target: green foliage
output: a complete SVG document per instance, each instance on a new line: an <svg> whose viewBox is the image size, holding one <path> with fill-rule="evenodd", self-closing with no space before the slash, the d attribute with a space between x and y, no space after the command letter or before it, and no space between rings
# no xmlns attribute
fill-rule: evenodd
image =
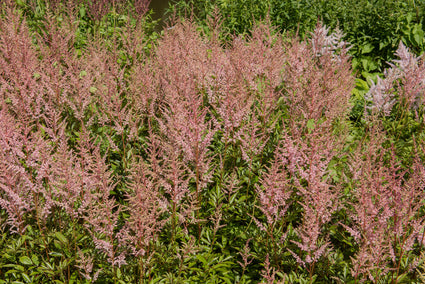
<svg viewBox="0 0 425 284"><path fill-rule="evenodd" d="M23 283L46 283L50 281L55 281L55 283L69 283L81 280L81 276L75 268L77 264L78 259L76 248L84 247L87 239L84 233L80 234L74 231L70 231L66 232L66 236L59 231L40 231L28 226L25 235L19 236L15 235L6 237L6 233L3 234L3 240L1 244L1 250L4 252L0 260L3 283L15 283L20 281Z"/></svg>
<svg viewBox="0 0 425 284"><path fill-rule="evenodd" d="M423 20L425 5L424 1L348 0L341 1L337 0L324 1L320 0L239 0L235 1L221 0L212 1L206 0L191 0L189 1L175 1L169 10L169 15L176 11L178 15L187 15L193 10L198 21L202 25L206 25L209 17L213 17L217 10L223 21L223 30L229 35L249 33L255 22L269 17L271 24L280 30L292 33L296 32L302 37L309 36L309 32L313 30L319 20L333 29L339 28L344 32L346 41L350 43L352 47L350 53L353 57L353 69L366 77L371 73L382 72L392 58L401 40L417 54L422 54L424 50L424 25Z"/></svg>

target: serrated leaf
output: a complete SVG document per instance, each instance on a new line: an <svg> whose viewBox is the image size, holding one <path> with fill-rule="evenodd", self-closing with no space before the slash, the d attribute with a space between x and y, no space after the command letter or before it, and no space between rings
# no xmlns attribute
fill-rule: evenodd
<svg viewBox="0 0 425 284"><path fill-rule="evenodd" d="M64 255L58 252L50 252L49 255L52 256L57 257L61 257Z"/></svg>
<svg viewBox="0 0 425 284"><path fill-rule="evenodd" d="M308 120L307 124L307 128L310 130L313 130L315 127L315 123L314 119L309 119L311 120Z"/></svg>
<svg viewBox="0 0 425 284"><path fill-rule="evenodd" d="M97 88L93 86L89 88L89 92L92 94L96 93L97 89Z"/></svg>
<svg viewBox="0 0 425 284"><path fill-rule="evenodd" d="M80 13L80 17L82 17L82 18L86 15L86 11L84 7L85 6L81 6L79 13Z"/></svg>
<svg viewBox="0 0 425 284"><path fill-rule="evenodd" d="M418 46L421 46L423 43L424 36L424 32L421 28L416 25L415 26L413 30L413 35L415 42Z"/></svg>
<svg viewBox="0 0 425 284"><path fill-rule="evenodd" d="M56 232L55 234L56 238L62 242L63 244L67 244L68 242L67 238L60 232Z"/></svg>
<svg viewBox="0 0 425 284"><path fill-rule="evenodd" d="M23 256L19 258L21 264L26 265L32 265L33 263L31 259L27 256Z"/></svg>
<svg viewBox="0 0 425 284"><path fill-rule="evenodd" d="M208 262L205 258L205 257L201 255L197 255L196 258L205 265L209 264L208 263Z"/></svg>
<svg viewBox="0 0 425 284"><path fill-rule="evenodd" d="M368 43L364 45L361 48L361 53L364 54L370 53L374 48L374 46L370 43Z"/></svg>
<svg viewBox="0 0 425 284"><path fill-rule="evenodd" d="M38 266L39 264L39 260L37 255L33 255L32 254L31 259L33 263L34 264Z"/></svg>
<svg viewBox="0 0 425 284"><path fill-rule="evenodd" d="M387 42L381 41L379 45L379 49L381 50L389 45L389 43Z"/></svg>
<svg viewBox="0 0 425 284"><path fill-rule="evenodd" d="M27 283L32 283L33 282L27 274L23 273L21 274L24 279L26 282Z"/></svg>

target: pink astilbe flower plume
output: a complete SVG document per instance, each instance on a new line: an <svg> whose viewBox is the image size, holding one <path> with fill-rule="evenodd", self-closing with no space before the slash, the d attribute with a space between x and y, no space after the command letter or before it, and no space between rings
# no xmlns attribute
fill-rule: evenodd
<svg viewBox="0 0 425 284"><path fill-rule="evenodd" d="M283 78L283 85L284 97L289 107L291 135L296 136L302 135L303 129L306 130L308 123L314 122L316 127L327 128L331 128L332 123L346 116L350 108L350 104L351 90L354 86L349 57L345 43L341 47L335 44L341 37L334 35L334 39L330 42L324 38L328 30L323 27L319 28L314 32L311 45L301 42L297 39L293 39L288 46L287 51L284 77ZM338 49L341 48L341 52L335 53L334 49ZM337 53L339 60L332 60ZM316 54L320 51L320 57ZM328 50L329 46L334 46Z"/></svg>
<svg viewBox="0 0 425 284"><path fill-rule="evenodd" d="M96 249L104 255L108 263L112 265L114 272L116 267L126 264L125 257L126 254L124 244L117 243L118 235L118 222L122 207L111 195L115 187L112 178L112 173L107 165L105 157L101 156L99 146L95 145L87 130L83 127L79 136L80 139L76 147L77 153L81 160L81 167L86 176L82 175L86 185L80 193L82 205L74 210L82 215L82 219Z"/></svg>
<svg viewBox="0 0 425 284"><path fill-rule="evenodd" d="M25 168L18 161L24 158L25 154L22 150L23 142L22 134L18 130L20 125L15 123L14 119L3 109L0 113L0 170L0 207L6 211L8 215L7 224L11 227L11 231L21 234L25 232L26 225L25 220L25 214L32 210L32 204L30 198L32 195L29 185L25 179Z"/></svg>
<svg viewBox="0 0 425 284"><path fill-rule="evenodd" d="M267 173L264 173L259 183L256 187L260 204L260 209L267 219L268 226L273 226L282 220L291 202L290 200L292 193L292 189L290 183L288 174L285 170L286 161L282 159L282 155L279 151L281 150L279 146L275 151L275 158Z"/></svg>
<svg viewBox="0 0 425 284"><path fill-rule="evenodd" d="M162 213L165 211L167 204L160 196L159 188L159 184L154 182L153 176L149 176L146 168L147 166L143 164L136 164L132 170L131 181L131 193L128 194L128 205L127 209L130 215L130 216L121 234L122 234L121 239L126 242L131 250L131 253L138 257L149 255L149 246L156 238L164 223L160 218Z"/></svg>
<svg viewBox="0 0 425 284"><path fill-rule="evenodd" d="M299 226L294 229L297 239L291 241L297 249L291 249L290 252L301 266L306 267L312 279L315 264L332 249L326 230L334 214L342 205L339 200L341 196L341 187L335 184L329 168L333 159L338 157L343 145L344 139L333 134L334 123L344 119L348 113L353 79L350 68L347 43L343 42L341 33L328 35L327 27L317 26L310 44L294 39L286 44L283 55L281 92L277 97L269 96L275 100L282 96L288 108L288 121L282 121L288 127L281 136L273 162L261 179L257 189L261 212L265 215L269 228L284 220L284 216L289 205L291 196L298 194L303 212L302 220ZM260 229L267 230L259 221L255 220ZM287 234L283 234L283 243ZM344 136L343 130L339 135Z"/></svg>
<svg viewBox="0 0 425 284"><path fill-rule="evenodd" d="M331 136L322 136L322 133L314 132L305 136L306 141L298 140L292 142L290 136L286 140L288 146L284 158L291 163L290 167L294 185L302 199L300 203L304 211L301 225L295 229L300 240L292 242L301 250L298 254L291 250L290 251L300 265L306 267L312 277L314 266L317 261L330 250L330 243L327 239L328 237L324 232L325 227L331 222L332 216L340 206L339 198L341 197L340 188L334 184L329 172L330 161L336 156L339 145L338 140Z"/></svg>
<svg viewBox="0 0 425 284"><path fill-rule="evenodd" d="M95 162L81 146L77 147L77 151L70 150L66 142L66 138L62 136L56 151L54 155L52 155L50 180L51 194L53 200L56 205L67 213L74 222L85 218L85 212L90 209L93 203L98 201L100 197L97 193L98 187L90 172L92 167ZM88 137L82 135L83 139Z"/></svg>
<svg viewBox="0 0 425 284"><path fill-rule="evenodd" d="M144 15L148 12L149 8L149 7L151 0L135 0L134 2L134 6L136 14L140 16L140 17Z"/></svg>
<svg viewBox="0 0 425 284"><path fill-rule="evenodd" d="M395 55L400 58L389 63L391 67L384 71L384 78L377 77L377 83L371 82L371 86L369 91L365 96L366 101L370 102L370 105L366 107L372 112L372 115L376 115L382 112L385 116L389 115L395 103L398 101L407 109L418 109L423 103L423 95L425 88L425 65L421 57L415 56L401 41Z"/></svg>
<svg viewBox="0 0 425 284"><path fill-rule="evenodd" d="M79 269L80 269L80 274L86 279L90 281L96 281L102 269L99 270L92 275L92 274L94 263L93 257L85 254L80 250L78 250L78 256L77 261L78 265L75 266Z"/></svg>
<svg viewBox="0 0 425 284"><path fill-rule="evenodd" d="M45 223L46 218L50 213L54 203L46 189L45 183L49 180L50 172L50 168L49 163L50 159L51 147L47 142L43 140L39 132L32 132L32 127L27 127L16 121L12 116L7 114L6 109L0 110L0 143L1 147L0 154L1 160L0 165L2 169L0 176L1 196L0 194L1 206L8 212L9 218L8 223L11 227L13 232L17 232L21 234L25 231L27 218L26 214L30 213L34 213L35 218L40 225Z"/></svg>
<svg viewBox="0 0 425 284"><path fill-rule="evenodd" d="M216 131L214 120L207 120L208 107L203 104L203 94L199 91L198 83L207 72L204 62L204 51L206 47L199 37L192 24L188 23L178 23L173 29L167 32L164 38L160 43L162 47L157 53L157 62L163 67L167 65L167 69L158 69L164 94L164 99L162 109L162 116L158 121L164 137L171 151L180 151L184 161L188 163L193 172L196 185L196 199L201 202L201 192L210 181L212 175L210 166L211 158L209 147ZM190 39L189 41L183 39Z"/></svg>
<svg viewBox="0 0 425 284"><path fill-rule="evenodd" d="M351 205L352 207L351 217L353 225L342 224L354 238L360 247L358 252L353 259L352 276L359 280L369 279L375 281L388 270L392 270L393 277L397 277L401 271L400 265L403 258L407 256L414 248L415 242L422 242L422 234L425 224L424 217L420 214L424 197L423 186L423 178L424 168L422 163L415 159L413 165L414 171L408 173L402 169L394 154L394 149L381 149L381 154L377 153L382 141L378 133L377 138L368 145L366 149L359 149L355 157L358 162L353 163L354 180L355 184L354 191L355 199Z"/></svg>
<svg viewBox="0 0 425 284"><path fill-rule="evenodd" d="M177 150L166 141L162 140L158 135L152 132L151 126L149 126L150 139L148 142L147 152L150 169L145 171L146 176L145 180L150 182L154 188L164 192L164 199L156 199L161 203L161 207L170 213L171 223L174 231L177 225L185 223L190 221L194 209L190 205L191 200L196 199L193 192L190 191L189 186L190 179L193 177L193 174L186 164L182 161L181 152Z"/></svg>
<svg viewBox="0 0 425 284"><path fill-rule="evenodd" d="M21 122L27 121L29 123L39 119L42 111L43 105L42 99L37 81L40 74L39 63L35 48L32 43L31 35L26 23L25 19L20 20L20 16L16 10L10 10L5 17L0 17L0 66L2 66L0 73L1 96L2 100L9 101L8 105L8 109L14 113Z"/></svg>

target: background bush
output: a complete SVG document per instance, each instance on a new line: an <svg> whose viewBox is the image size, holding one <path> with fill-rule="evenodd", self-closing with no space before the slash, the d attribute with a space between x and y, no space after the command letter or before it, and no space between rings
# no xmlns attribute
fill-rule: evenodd
<svg viewBox="0 0 425 284"><path fill-rule="evenodd" d="M379 0L375 1L364 0L358 1L347 0L343 1L329 1L307 0L303 1L255 0L239 0L235 1L221 0L210 1L204 0L191 0L187 1L177 1L171 6L170 11L175 11L180 15L188 15L193 10L200 25L205 27L208 17L213 15L217 9L222 18L224 30L230 34L238 34L249 33L256 21L270 17L271 24L282 31L298 32L302 38L313 30L319 20L333 29L340 28L345 34L344 39L353 46L349 53L354 57L352 62L355 70L368 73L382 72L389 65L385 63L393 59L393 55L400 41L411 48L412 52L419 55L424 52L424 29L423 16L425 5L422 1L384 1Z"/></svg>

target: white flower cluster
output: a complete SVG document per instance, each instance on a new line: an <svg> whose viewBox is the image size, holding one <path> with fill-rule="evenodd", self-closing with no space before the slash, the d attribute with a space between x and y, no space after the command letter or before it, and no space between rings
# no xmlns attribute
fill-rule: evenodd
<svg viewBox="0 0 425 284"><path fill-rule="evenodd" d="M371 86L369 90L365 95L365 100L373 104L365 107L373 112L377 111L378 112L383 112L385 116L389 115L395 102L394 95L392 94L393 82L392 80L388 80L386 76L383 80L377 75L377 81L376 85L371 79Z"/></svg>
<svg viewBox="0 0 425 284"><path fill-rule="evenodd" d="M311 43L314 54L318 57L322 56L326 54L331 54L333 59L339 61L341 55L346 55L350 48L349 43L343 40L344 35L342 31L338 28L335 29L335 31L329 34L329 28L319 23L316 28L312 34Z"/></svg>
<svg viewBox="0 0 425 284"><path fill-rule="evenodd" d="M389 63L391 67L384 71L384 77L382 80L378 75L376 83L371 80L371 86L368 92L365 96L365 100L371 104L366 108L372 111L372 113L378 113L382 112L385 116L389 115L396 101L395 97L397 95L406 99L410 107L417 109L421 103L425 84L425 73L423 69L424 67L420 65L420 57L414 55L409 50L401 41L395 55L400 58Z"/></svg>

